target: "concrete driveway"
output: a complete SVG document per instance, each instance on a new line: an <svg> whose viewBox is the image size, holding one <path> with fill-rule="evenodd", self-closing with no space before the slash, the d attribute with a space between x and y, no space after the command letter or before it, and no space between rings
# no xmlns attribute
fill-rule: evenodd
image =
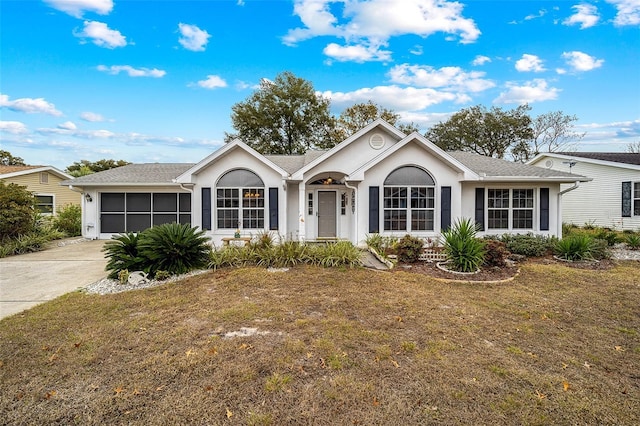
<svg viewBox="0 0 640 426"><path fill-rule="evenodd" d="M101 250L106 241L100 240L91 241L75 238L53 243L58 245L40 252L8 257L0 259L0 318L4 318L88 285L107 276L105 270L106 260Z"/></svg>

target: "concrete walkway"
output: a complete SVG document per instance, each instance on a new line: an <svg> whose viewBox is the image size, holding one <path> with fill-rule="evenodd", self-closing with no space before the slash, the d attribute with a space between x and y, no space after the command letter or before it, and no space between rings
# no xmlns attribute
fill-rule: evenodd
<svg viewBox="0 0 640 426"><path fill-rule="evenodd" d="M105 241L97 240L91 241L75 238L54 242L52 248L39 252L16 256L12 256L0 259L0 318L4 318L88 285L105 277L106 260L101 250Z"/></svg>

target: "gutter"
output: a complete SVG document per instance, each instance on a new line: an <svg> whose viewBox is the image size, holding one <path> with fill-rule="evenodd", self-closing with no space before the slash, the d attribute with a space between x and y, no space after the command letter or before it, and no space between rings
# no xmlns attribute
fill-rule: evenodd
<svg viewBox="0 0 640 426"><path fill-rule="evenodd" d="M575 181L573 186L561 191L557 194L558 199L557 202L557 216L558 220L557 231L557 235L562 239L562 232L561 203L562 195L579 188L580 181Z"/></svg>

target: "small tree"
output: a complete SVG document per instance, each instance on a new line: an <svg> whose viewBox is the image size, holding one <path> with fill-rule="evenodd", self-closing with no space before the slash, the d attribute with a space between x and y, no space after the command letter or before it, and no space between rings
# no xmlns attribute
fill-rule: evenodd
<svg viewBox="0 0 640 426"><path fill-rule="evenodd" d="M130 163L124 160L103 159L93 162L86 160L82 160L74 163L67 167L66 171L71 175L75 177L82 176L115 168L130 164Z"/></svg>
<svg viewBox="0 0 640 426"><path fill-rule="evenodd" d="M515 160L524 162L534 157L542 152L547 152L570 151L584 137L586 133L578 133L573 130L574 124L578 119L576 115L567 115L560 111L554 111L542 114L534 118L531 123L532 137L529 141L524 141L512 151Z"/></svg>
<svg viewBox="0 0 640 426"><path fill-rule="evenodd" d="M0 150L0 165L15 165L24 166L25 164L23 159L19 157L15 157L9 152L4 150Z"/></svg>
<svg viewBox="0 0 640 426"><path fill-rule="evenodd" d="M247 100L233 105L231 118L236 134L225 134L225 142L238 137L262 154L303 154L310 148L329 148L335 145L334 133L335 121L329 110L330 101L317 94L311 82L297 77L292 72L283 72L276 77L274 81L263 79L259 87Z"/></svg>
<svg viewBox="0 0 640 426"><path fill-rule="evenodd" d="M35 198L33 194L27 190L25 186L21 186L13 183L7 184L0 180L0 240L3 240L25 234L33 230L35 225Z"/></svg>

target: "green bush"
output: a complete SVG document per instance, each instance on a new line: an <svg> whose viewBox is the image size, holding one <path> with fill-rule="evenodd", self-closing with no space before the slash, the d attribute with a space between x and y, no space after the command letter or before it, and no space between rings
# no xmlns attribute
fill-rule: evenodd
<svg viewBox="0 0 640 426"><path fill-rule="evenodd" d="M0 240L4 241L33 231L35 226L35 198L32 193L27 190L25 186L21 186L13 183L7 184L0 180Z"/></svg>
<svg viewBox="0 0 640 426"><path fill-rule="evenodd" d="M105 256L108 260L105 270L109 271L108 277L114 279L118 278L120 271L127 270L133 271L144 270L147 264L139 252L138 246L140 234L132 233L127 233L118 235L112 237L112 239L106 242L102 251L106 253Z"/></svg>
<svg viewBox="0 0 640 426"><path fill-rule="evenodd" d="M592 240L592 246L591 244L590 254L591 258L598 260L609 259L612 257L611 247L608 241L596 238Z"/></svg>
<svg viewBox="0 0 640 426"><path fill-rule="evenodd" d="M341 241L334 243L328 243L314 247L309 254L309 258L311 263L325 267L333 267L344 266L353 267L361 265L361 251L350 242L346 241Z"/></svg>
<svg viewBox="0 0 640 426"><path fill-rule="evenodd" d="M53 220L55 227L69 237L80 236L81 234L81 207L76 204L67 204L60 209Z"/></svg>
<svg viewBox="0 0 640 426"><path fill-rule="evenodd" d="M476 238L477 232L475 223L469 219L459 219L448 229L442 233L444 241L444 250L447 256L451 269L461 272L476 272L484 262L485 250L483 241Z"/></svg>
<svg viewBox="0 0 640 426"><path fill-rule="evenodd" d="M173 274L182 274L195 269L206 267L209 261L211 249L204 231L193 227L189 224L170 223L150 228L141 233L138 242L138 251L145 264L145 270L152 278L157 270L163 270Z"/></svg>
<svg viewBox="0 0 640 426"><path fill-rule="evenodd" d="M384 258L386 258L390 251L392 251L394 247L397 242L397 238L391 237L383 236L377 233L372 234L368 234L366 237L365 242L367 246L375 250L378 254Z"/></svg>
<svg viewBox="0 0 640 426"><path fill-rule="evenodd" d="M529 233L527 234L505 234L500 238L506 245L507 250L512 253L529 257L539 257L547 255L553 251L556 239L553 237L548 237Z"/></svg>
<svg viewBox="0 0 640 426"><path fill-rule="evenodd" d="M606 229L601 229L596 235L597 240L598 239L604 240L606 241L608 246L614 246L619 240L617 233L613 231Z"/></svg>
<svg viewBox="0 0 640 426"><path fill-rule="evenodd" d="M407 234L399 240L398 240L394 246L397 255L398 261L406 263L414 263L418 261L419 257L423 251L423 241L420 239Z"/></svg>
<svg viewBox="0 0 640 426"><path fill-rule="evenodd" d="M563 259L571 261L584 260L588 260L593 258L591 253L593 246L593 238L585 234L574 234L576 235L571 235L556 242L555 247L555 252L557 256Z"/></svg>
<svg viewBox="0 0 640 426"><path fill-rule="evenodd" d="M632 250L636 250L640 249L640 235L636 234L628 234L627 236L626 234L625 242L627 247Z"/></svg>

